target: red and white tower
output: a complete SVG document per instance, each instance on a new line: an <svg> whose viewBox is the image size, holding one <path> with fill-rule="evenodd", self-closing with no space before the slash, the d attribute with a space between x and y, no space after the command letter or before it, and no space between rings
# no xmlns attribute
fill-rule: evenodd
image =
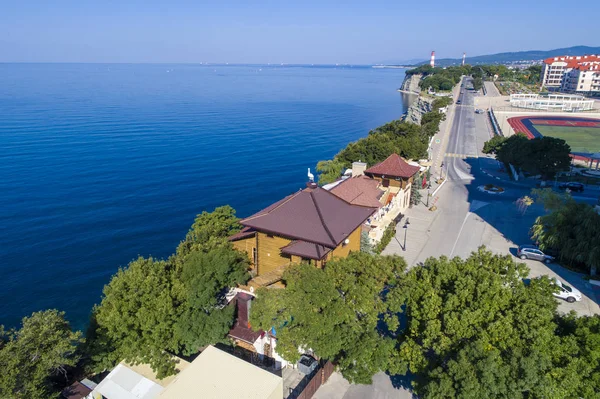
<svg viewBox="0 0 600 399"><path fill-rule="evenodd" d="M432 51L431 54L430 65L432 68L435 67L435 51Z"/></svg>
<svg viewBox="0 0 600 399"><path fill-rule="evenodd" d="M463 67L465 65L466 53L463 53L462 62Z"/></svg>

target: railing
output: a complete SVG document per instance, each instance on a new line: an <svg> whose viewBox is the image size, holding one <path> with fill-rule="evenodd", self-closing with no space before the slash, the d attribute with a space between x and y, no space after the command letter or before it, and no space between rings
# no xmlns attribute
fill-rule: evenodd
<svg viewBox="0 0 600 399"><path fill-rule="evenodd" d="M503 133L497 121L493 108L490 107L489 112L488 110L488 115L493 128L495 134L498 135L503 136Z"/></svg>

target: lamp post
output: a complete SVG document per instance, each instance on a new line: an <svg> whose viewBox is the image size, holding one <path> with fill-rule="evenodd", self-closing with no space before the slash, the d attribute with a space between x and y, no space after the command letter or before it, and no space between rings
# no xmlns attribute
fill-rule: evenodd
<svg viewBox="0 0 600 399"><path fill-rule="evenodd" d="M408 217L407 219L404 226L403 227L405 232L404 239L403 251L406 251L406 243L407 233L408 227L410 223Z"/></svg>
<svg viewBox="0 0 600 399"><path fill-rule="evenodd" d="M440 180L441 180L443 176L443 172L444 162L441 162L440 169Z"/></svg>
<svg viewBox="0 0 600 399"><path fill-rule="evenodd" d="M428 185L427 199L426 203L426 207L429 207L430 190L430 185Z"/></svg>

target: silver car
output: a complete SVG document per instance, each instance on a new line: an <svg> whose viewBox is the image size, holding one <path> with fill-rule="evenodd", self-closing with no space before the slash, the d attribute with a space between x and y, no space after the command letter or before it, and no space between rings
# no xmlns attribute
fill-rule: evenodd
<svg viewBox="0 0 600 399"><path fill-rule="evenodd" d="M538 248L534 246L530 245L524 245L518 247L517 254L518 257L523 260L528 259L536 260L548 263L552 262L554 259L554 257L545 254Z"/></svg>

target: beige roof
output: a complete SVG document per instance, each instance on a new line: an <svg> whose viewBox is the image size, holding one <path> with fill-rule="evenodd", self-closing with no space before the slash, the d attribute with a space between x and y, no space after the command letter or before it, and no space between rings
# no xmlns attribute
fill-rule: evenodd
<svg viewBox="0 0 600 399"><path fill-rule="evenodd" d="M283 399L283 383L282 378L214 347L209 346L184 370L179 373L175 378L160 394L157 398L164 399L190 399L194 398L213 399L229 398L244 399Z"/></svg>

